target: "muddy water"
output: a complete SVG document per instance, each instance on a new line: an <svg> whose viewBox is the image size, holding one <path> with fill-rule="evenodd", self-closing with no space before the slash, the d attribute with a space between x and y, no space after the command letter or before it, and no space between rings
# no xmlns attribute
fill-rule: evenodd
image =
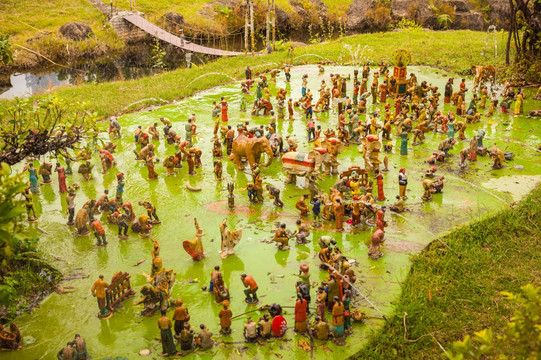
<svg viewBox="0 0 541 360"><path fill-rule="evenodd" d="M366 256L372 228L362 231L345 226L345 232L334 232L331 222L311 234L315 241L303 246L292 245L290 251L278 251L274 245L261 242L270 238L272 225L280 220L293 230L299 212L294 208L297 197L307 191L293 184L285 185L279 159L262 170L263 182L281 188L284 209L276 209L268 198L263 205L250 205L245 188L251 177L245 172L237 171L231 162L224 160L224 182L216 182L212 171L211 136L213 123L210 115L212 102L225 95L230 105L229 116L231 125L248 120L251 125L269 124L269 117L255 117L239 112L239 83L204 92L175 104L122 117L123 137L115 154L118 166L107 175L99 174L99 162L95 159L94 181L85 182L77 173L68 178L68 183L77 182L82 185L76 199L78 209L89 199L97 198L107 187L114 194L116 172L126 173L125 199L133 204L146 199L154 203L162 223L153 228L152 235L161 245L161 255L165 269L175 269L177 281L173 288L173 298L181 297L191 313L191 324L197 328L203 322L217 335L219 330L217 313L221 310L210 294L200 289L209 282L211 269L220 264L232 297L231 306L234 315L254 309L245 304L240 274L252 274L258 283L261 304L279 303L283 306L294 306L296 276L300 262L310 264L312 282L324 281L325 273L319 270L317 236L329 234L334 237L345 255L356 260L354 267L358 275L357 287L385 314L390 314L410 265L409 256L418 252L434 238L423 227L440 236L457 225L485 216L504 207L513 200L514 187L498 180L514 176L519 183L541 173L540 153L533 151L541 142L540 120L499 114L469 127L466 132L468 139L482 127L486 132L485 146L497 143L500 148L515 152L516 158L501 170L492 170L490 159L482 157L462 171L458 166L458 152L469 143L459 141L449 162L438 167L438 174L449 176L442 194L435 195L432 202L422 203L422 174L427 166L424 161L447 135L429 133L423 146L409 146L409 156L399 156L400 138L393 136L394 151L389 157L390 173L385 175L384 187L387 200L379 204L391 205L398 192L398 168L406 167L409 175L407 212L402 215L410 221L389 214L383 258L373 261ZM52 294L31 314L25 314L16 320L23 334L33 336L37 341L17 353L1 352L0 359L52 359L61 347L78 332L87 340L88 350L95 358L121 356L134 359L141 348L152 348L151 358L158 358L161 351L156 316L143 318L139 314L142 307L132 305L140 296L128 300L109 320L98 320L96 299L90 295L90 287L100 273L108 280L118 269L132 274L132 285L137 292L146 282L143 272L150 273L152 242L133 234L126 240L117 240L115 226L105 224L109 245L105 248L96 248L93 236L74 237L66 225L65 195L60 196L55 176L53 184L42 187L42 194L35 200L41 221L29 225L27 233L41 236L40 249L64 274L87 273L91 278L64 282L62 286L74 286L75 292L60 295ZM160 179L148 182L146 168L133 160L133 132L139 124L146 127L164 115L173 121L173 129L183 136L185 124L190 113L197 113L198 134L195 145L203 149L203 168L194 176L187 176L186 166L173 177L165 177L165 168L156 164ZM290 328L284 340L274 340L265 345L221 344L211 352L215 358L275 358L276 353L288 359L308 357L297 345L298 337ZM344 357L360 349L369 332L383 325L382 320L369 320L363 324L354 324L354 335L348 338L345 346L315 342L314 356L318 359ZM352 67L328 67L324 75L319 75L316 66L294 68L291 85L286 85L293 98L300 97L301 75L309 74L309 86L315 94L321 79L329 80L329 72L352 73ZM218 225L226 217L231 229L242 227L243 237L232 256L222 261L219 256L220 240ZM206 259L194 263L182 248L182 240L193 240L195 230L193 224L194 216L205 231L204 244ZM278 130L282 135L295 134L301 150L309 150L301 113L297 113L295 122L278 120ZM430 68L412 68L420 81L426 80L443 88L447 77ZM339 159L343 171L350 165L364 165L356 146L349 146ZM219 342L239 342L243 340L242 327L246 317L233 321L231 337L215 336ZM237 210L228 210L226 202L226 183L234 181ZM316 114L317 123L325 129L336 124L336 114ZM163 142L157 143L157 157L161 160L175 151ZM381 315L364 301L358 300L356 304L371 316ZM338 178L333 175L320 183L320 189L327 190ZM287 307L285 316L291 328L294 324L293 310ZM186 182L202 188L202 192L189 192L185 186ZM525 105L525 113L537 105L530 97ZM187 358L211 358L211 353L198 353ZM277 87L286 86L283 77L278 77ZM144 209L135 205L136 215L144 214ZM535 181L524 181L523 187L532 187ZM508 127L501 124L504 118L512 121ZM51 235L38 234L37 226ZM136 268L134 264L143 259L147 260ZM524 169L516 169L512 165L522 165ZM263 314L255 312L254 320ZM299 178L299 186L305 182Z"/></svg>

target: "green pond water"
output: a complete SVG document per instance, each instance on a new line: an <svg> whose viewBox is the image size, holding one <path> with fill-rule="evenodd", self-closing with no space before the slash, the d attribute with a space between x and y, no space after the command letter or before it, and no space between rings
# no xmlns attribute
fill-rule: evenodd
<svg viewBox="0 0 541 360"><path fill-rule="evenodd" d="M251 176L246 172L238 171L230 161L224 160L224 182L216 182L212 170L212 102L224 95L229 102L229 119L232 126L249 119L251 125L268 124L271 117L255 117L239 112L240 84L235 84L212 89L171 105L122 116L123 137L114 155L118 165L107 175L101 175L99 160L94 158L94 181L84 181L78 173L68 177L68 185L77 181L81 186L76 198L77 210L89 199L95 199L107 188L114 194L116 185L115 173L121 171L126 174L125 200L133 204L146 199L155 203L162 224L153 227L152 236L160 242L164 268L175 270L177 279L172 291L173 298L182 298L191 315L191 324L196 331L202 322L209 327L218 342L242 342L244 317L233 321L231 337L219 336L218 313L221 307L215 303L214 296L200 289L209 282L211 270L219 264L231 294L231 308L234 315L253 309L245 304L240 274L252 274L259 285L260 304L279 303L283 306L294 306L296 274L301 263L310 264L312 282L324 281L326 273L319 270L317 238L322 235L332 235L345 255L356 260L354 267L358 277L356 287L385 314L390 314L410 265L410 255L420 252L434 237L432 233L441 235L454 227L503 208L526 193L541 177L540 153L535 151L541 142L541 120L498 113L466 129L467 140L456 143L451 160L438 166L438 172L448 180L442 194L436 194L432 202L422 203L422 174L428 166L424 161L447 135L428 133L423 146L409 146L409 156L399 156L400 138L393 135L394 150L389 156L389 173L385 175L384 185L387 201L379 203L392 205L398 192L398 169L405 166L409 176L407 208L403 218L388 214L383 258L375 261L366 256L373 228L358 230L346 225L343 232L335 232L331 223L312 233L312 243L296 247L293 240L289 251L279 251L275 245L261 242L272 237L271 228L276 221L285 222L292 231L299 216L295 206L297 196L308 191L292 184L285 185L280 160L276 158L270 167L261 169L264 183L280 187L285 207L277 209L268 197L263 205L251 205L244 189ZM128 240L117 240L117 225L111 225L102 217L109 243L108 247L96 248L94 236L74 237L67 225L65 195L59 195L56 175L52 185L41 186L42 195L34 196L40 222L28 224L27 233L40 236L39 251L65 274L80 273L91 275L86 279L67 281L60 285L74 287L74 292L50 295L30 314L24 314L16 320L24 336L33 336L36 341L17 352L0 352L0 359L51 359L78 332L86 339L89 352L94 358L122 356L132 359L140 358L138 351L145 348L153 350L150 358L158 358L161 351L157 321L159 316L140 317L141 306L132 305L139 297L139 289L147 282L143 272L150 273L152 242L131 233ZM187 165L172 177L165 177L165 168L157 164L159 180L149 181L145 165L134 161L133 132L140 123L145 128L163 116L173 120L173 130L184 137L184 126L190 113L197 113L198 134L195 145L203 149L203 168L194 176L187 176ZM310 357L296 344L301 337L293 332L293 310L286 308L285 316L290 326L284 340L274 340L263 346L248 344L222 344L207 352L198 351L186 358L277 358L276 353L287 359ZM98 320L96 299L91 296L90 289L99 274L104 274L107 282L119 270L130 272L136 296L127 300L111 319ZM481 156L463 170L458 168L459 152L480 127L486 131L485 147L496 143L502 150L515 152L516 158L500 170L492 170L490 158ZM343 358L361 349L370 332L382 326L383 320L372 319L354 325L354 331L343 346L315 341L314 357L320 359ZM321 79L329 80L329 73L353 73L353 67L327 67L325 75L319 75L316 65L293 68L290 98L300 98L301 74L309 74L309 86L316 97ZM243 228L243 236L233 255L224 260L219 257L220 239L218 225L226 217L230 229ZM182 248L182 241L194 239L194 216L205 231L204 244L206 259L195 263ZM282 135L295 134L301 151L308 150L305 121L298 111L295 121L278 120L278 130ZM426 80L437 85L442 93L448 74L427 67L410 67L420 81ZM356 145L351 145L339 157L341 171L353 164L364 166ZM323 129L336 126L337 115L315 113L316 121ZM236 210L228 210L226 200L228 180L235 183ZM353 306L362 308L369 316L381 316L378 311L359 298ZM160 160L175 151L161 140L155 153ZM328 176L318 186L324 191L334 184L338 176ZM532 92L528 91L529 97L525 102L525 113L541 104L532 99ZM187 177L191 185L203 188L201 192L189 192L185 186ZM270 84L271 95L277 87L286 87L281 75L276 85ZM142 207L134 205L137 216L146 213ZM351 80L348 84L348 95L352 93ZM501 123L504 119L511 121L507 127ZM298 178L299 186L304 185L304 178ZM51 235L39 234L38 227ZM142 259L147 260L139 266L133 266ZM316 290L312 289L312 307ZM440 110L452 109L441 104ZM255 320L264 313L254 313Z"/></svg>

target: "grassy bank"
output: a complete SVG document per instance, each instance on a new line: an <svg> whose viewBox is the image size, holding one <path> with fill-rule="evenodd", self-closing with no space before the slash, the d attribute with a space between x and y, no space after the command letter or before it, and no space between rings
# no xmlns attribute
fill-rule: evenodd
<svg viewBox="0 0 541 360"><path fill-rule="evenodd" d="M51 62L36 54L36 52L59 64L67 64L83 60L87 61L107 56L118 52L123 48L123 44L119 42L116 35L107 23L104 16L86 0L45 0L37 2L10 0L2 0L0 4L0 33L10 36L13 45L15 66L19 71L23 69L51 66ZM69 22L81 22L91 27L95 35L83 41L75 41L64 38L58 34L59 27ZM8 72L10 68L5 66L3 71Z"/></svg>
<svg viewBox="0 0 541 360"><path fill-rule="evenodd" d="M438 359L443 352L438 343L447 350L451 350L453 341L460 340L466 335L491 326L497 334L510 319L513 309L500 291L519 293L520 287L530 283L536 286L541 285L541 263L539 259L541 248L541 186L539 186L519 205L505 210L492 217L458 228L442 240L461 255L460 259L448 251L437 241L428 246L423 252L414 258L409 275L403 285L402 293L397 303L395 313L381 332L373 334L367 347L351 359ZM404 336L403 314L407 312L407 339L416 341L405 341Z"/></svg>
<svg viewBox="0 0 541 360"><path fill-rule="evenodd" d="M419 64L435 66L451 72L458 72L468 69L475 64L494 64L500 69L504 63L504 54L500 50L495 60L493 45L485 45L486 33L466 31L438 32L429 31L393 32L356 35L321 44L297 48L291 57L284 51L264 56L243 56L219 59L210 63L190 69L181 69L142 79L98 84L87 84L75 87L68 86L55 89L54 93L64 98L87 103L86 108L101 117L137 110L152 104L159 104L192 95L196 92L242 78L246 65L252 66L259 73L287 63L298 64L313 63L326 59L340 63L353 64L368 60L374 62L388 61L393 51L400 47L406 47L412 54L412 64ZM503 40L505 33L499 33L498 38ZM362 58L360 55L366 45ZM40 97L35 95L31 100Z"/></svg>

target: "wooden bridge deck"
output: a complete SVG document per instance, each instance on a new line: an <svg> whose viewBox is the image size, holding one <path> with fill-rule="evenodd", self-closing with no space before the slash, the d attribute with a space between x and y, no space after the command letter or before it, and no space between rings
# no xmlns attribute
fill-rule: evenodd
<svg viewBox="0 0 541 360"><path fill-rule="evenodd" d="M122 18L145 32L163 41L178 47L186 51L211 55L220 56L233 56L242 55L245 53L228 51L211 48L199 45L185 40L168 32L140 16L136 14L128 14L122 16Z"/></svg>

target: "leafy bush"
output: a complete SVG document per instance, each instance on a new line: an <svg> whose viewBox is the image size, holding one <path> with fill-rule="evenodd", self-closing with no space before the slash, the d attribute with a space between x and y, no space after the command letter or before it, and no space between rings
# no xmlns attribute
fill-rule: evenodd
<svg viewBox="0 0 541 360"><path fill-rule="evenodd" d="M9 38L9 36L5 35L0 35L0 61L4 64L12 63L13 61L13 55Z"/></svg>
<svg viewBox="0 0 541 360"><path fill-rule="evenodd" d="M437 17L437 21L442 30L447 30L449 27L453 22L453 21L450 15L448 14L442 14Z"/></svg>

